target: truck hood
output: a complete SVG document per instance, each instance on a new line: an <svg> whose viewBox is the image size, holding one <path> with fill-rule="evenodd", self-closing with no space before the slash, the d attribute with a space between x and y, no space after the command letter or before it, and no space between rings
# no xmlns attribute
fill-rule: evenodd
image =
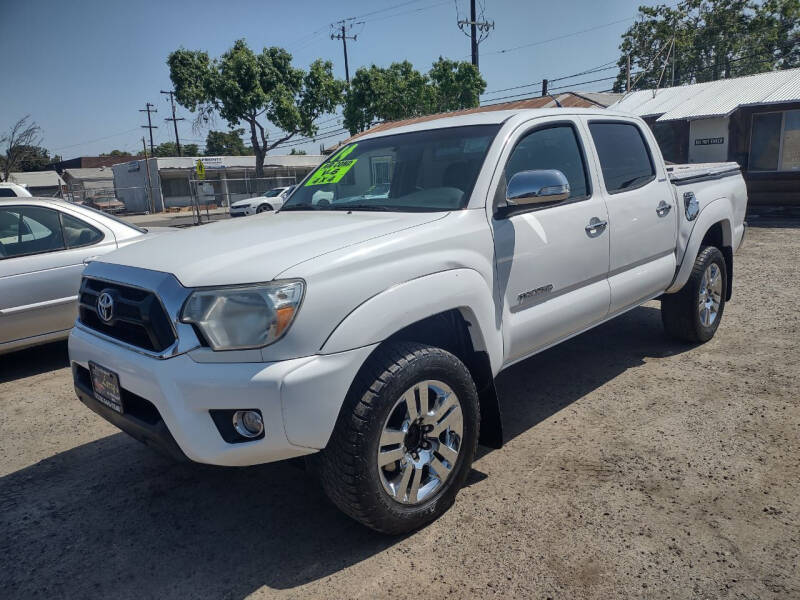
<svg viewBox="0 0 800 600"><path fill-rule="evenodd" d="M164 235L159 235L125 247L103 256L100 262L110 263L171 273L186 287L252 283L272 280L288 268L321 255L372 239L424 224L444 217L448 213L404 213L292 211L257 215L245 220L228 220Z"/></svg>

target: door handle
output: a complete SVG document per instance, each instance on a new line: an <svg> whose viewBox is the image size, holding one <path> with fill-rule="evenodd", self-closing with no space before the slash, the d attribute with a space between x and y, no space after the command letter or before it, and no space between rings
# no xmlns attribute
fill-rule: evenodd
<svg viewBox="0 0 800 600"><path fill-rule="evenodd" d="M656 212L659 217L663 217L669 213L672 207L672 206L663 200L662 200L656 209Z"/></svg>
<svg viewBox="0 0 800 600"><path fill-rule="evenodd" d="M601 234L607 226L608 222L604 220L601 220L596 217L592 217L589 223L585 228L586 233L591 237L595 237Z"/></svg>

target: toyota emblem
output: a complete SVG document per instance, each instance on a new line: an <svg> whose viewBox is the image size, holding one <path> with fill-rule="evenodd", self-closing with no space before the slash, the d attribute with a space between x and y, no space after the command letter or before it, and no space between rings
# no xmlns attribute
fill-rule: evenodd
<svg viewBox="0 0 800 600"><path fill-rule="evenodd" d="M98 315L103 322L108 323L112 320L114 311L114 300L111 294L104 291L99 296L97 302L97 311Z"/></svg>

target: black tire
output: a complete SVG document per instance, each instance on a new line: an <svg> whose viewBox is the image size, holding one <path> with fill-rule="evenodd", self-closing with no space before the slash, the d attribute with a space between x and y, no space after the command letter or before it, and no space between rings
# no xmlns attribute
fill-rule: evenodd
<svg viewBox="0 0 800 600"><path fill-rule="evenodd" d="M318 472L324 490L333 503L350 517L377 531L388 534L399 534L415 530L438 518L451 506L470 471L478 440L480 420L478 394L470 372L458 358L445 350L416 343L400 342L382 346L373 353L359 372L344 403L328 445L319 455ZM381 482L377 456L380 438L383 428L401 395L417 383L435 379L447 384L458 397L463 417L463 434L456 459L449 476L431 496L418 504L404 504L389 495Z"/></svg>
<svg viewBox="0 0 800 600"><path fill-rule="evenodd" d="M258 213L262 213L268 211L272 211L273 209L272 205L267 204L263 204L259 206L258 207L256 212Z"/></svg>
<svg viewBox="0 0 800 600"><path fill-rule="evenodd" d="M663 295L661 303L661 310L662 320L666 333L674 338L691 343L704 343L713 337L721 321L725 306L725 292L727 288L727 272L725 259L722 253L718 248L711 246L706 246L701 248L693 266L689 279L682 289L677 293ZM716 264L721 273L721 290L719 301L719 306L715 319L708 325L702 323L698 309L704 273L712 264Z"/></svg>

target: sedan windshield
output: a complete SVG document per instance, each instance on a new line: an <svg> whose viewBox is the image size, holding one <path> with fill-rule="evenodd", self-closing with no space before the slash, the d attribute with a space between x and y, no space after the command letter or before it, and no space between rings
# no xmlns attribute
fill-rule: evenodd
<svg viewBox="0 0 800 600"><path fill-rule="evenodd" d="M366 210L411 212L426 211L448 211L465 207L488 149L500 125L475 125L391 135L352 143L339 150L296 188L281 210Z"/></svg>

